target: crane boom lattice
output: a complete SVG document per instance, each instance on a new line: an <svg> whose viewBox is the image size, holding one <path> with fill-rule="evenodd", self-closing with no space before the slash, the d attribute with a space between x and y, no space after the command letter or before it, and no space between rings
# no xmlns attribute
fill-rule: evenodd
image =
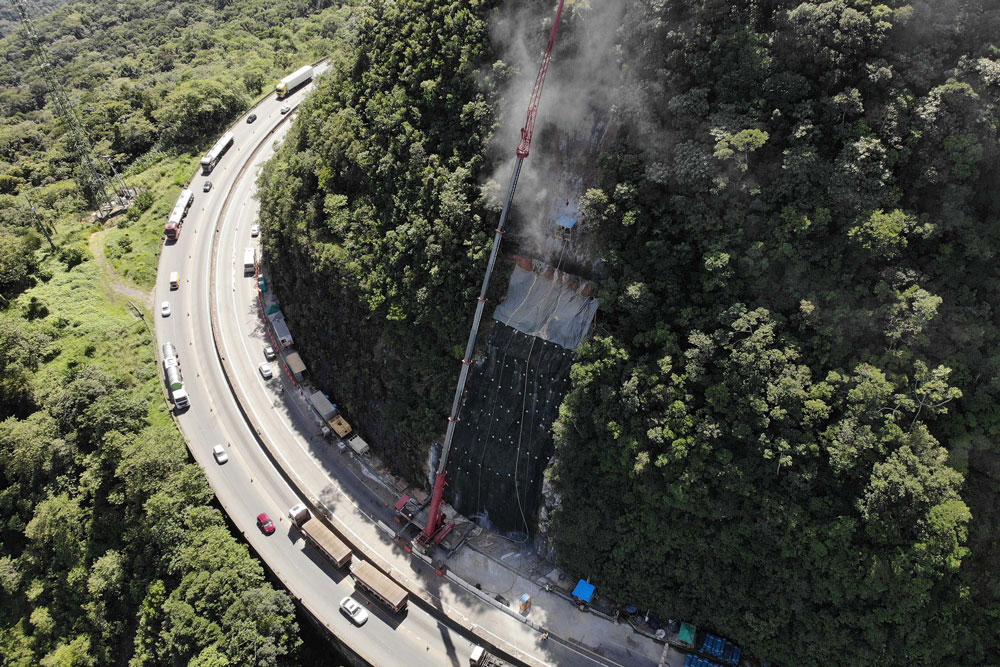
<svg viewBox="0 0 1000 667"><path fill-rule="evenodd" d="M525 125L521 130L521 140L516 149L516 155L507 195L495 233L494 239L464 355L447 427L445 439L434 482L427 522L417 541L422 546L440 542L454 524L444 525L440 509L444 490L447 461L460 415L465 389L477 336L486 302L486 297L523 161L529 154L535 121L547 71L556 39L565 0L560 0L553 25L529 102Z"/></svg>

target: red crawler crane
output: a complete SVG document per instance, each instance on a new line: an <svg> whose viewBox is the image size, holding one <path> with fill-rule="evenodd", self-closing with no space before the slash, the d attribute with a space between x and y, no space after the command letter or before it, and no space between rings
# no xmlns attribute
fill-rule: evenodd
<svg viewBox="0 0 1000 667"><path fill-rule="evenodd" d="M534 126L545 78L555 42L565 0L559 0L555 19L529 102L525 124L521 131L521 139L516 151L516 157L507 196L495 234L494 240L465 352L448 423L445 440L434 483L427 523L417 540L421 547L439 543L454 527L453 523L443 521L440 509L445 483L447 461L459 415L474 348L486 300L486 295L503 234L506 221L523 161L529 154Z"/></svg>

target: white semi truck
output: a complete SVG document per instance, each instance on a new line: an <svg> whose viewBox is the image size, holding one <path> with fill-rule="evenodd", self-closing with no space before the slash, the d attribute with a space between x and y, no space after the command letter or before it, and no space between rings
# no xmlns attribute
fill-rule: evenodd
<svg viewBox="0 0 1000 667"><path fill-rule="evenodd" d="M225 153L234 142L234 136L232 132L227 132L201 160L202 171L203 175L210 174Z"/></svg>
<svg viewBox="0 0 1000 667"><path fill-rule="evenodd" d="M313 78L314 72L312 66L304 66L291 74L283 78L276 86L276 90L278 99L285 99L292 91L308 82Z"/></svg>
<svg viewBox="0 0 1000 667"><path fill-rule="evenodd" d="M165 234L168 240L176 241L179 237L181 228L185 217L193 202L193 195L192 191L188 189L183 189L174 207L172 210L165 225Z"/></svg>

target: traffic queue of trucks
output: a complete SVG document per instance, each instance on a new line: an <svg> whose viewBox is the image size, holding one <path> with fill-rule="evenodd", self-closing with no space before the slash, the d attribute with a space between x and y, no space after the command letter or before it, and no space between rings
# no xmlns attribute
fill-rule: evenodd
<svg viewBox="0 0 1000 667"><path fill-rule="evenodd" d="M303 537L308 542L340 569L351 563L351 573L356 586L397 613L407 608L408 592L366 561L352 561L352 551L337 535L318 520L312 520L312 515L306 506L300 503L290 509L288 515ZM189 407L191 402L184 386L179 357L174 344L167 342L162 345L162 365L165 382L175 409L179 411ZM350 426L321 392L317 392L309 399L337 435L358 454L367 453L369 446ZM165 224L165 234L169 240L177 241L185 217L193 201L193 191L184 189ZM233 132L227 132L201 160L202 174L209 174L234 142ZM283 98L313 78L313 67L306 66L286 77L277 85L278 98ZM256 247L247 247L244 252L244 273L256 273L257 257ZM179 276L177 271L170 273L170 289L179 289Z"/></svg>
<svg viewBox="0 0 1000 667"><path fill-rule="evenodd" d="M188 189L184 189L181 193L165 224L165 234L168 240L175 241L179 238L181 228L184 219L193 202L193 192Z"/></svg>
<svg viewBox="0 0 1000 667"><path fill-rule="evenodd" d="M350 572L355 581L355 587L361 589L396 613L400 612L406 608L408 599L408 592L365 560L352 560L352 551L337 535L318 520L314 520L310 511L304 504L300 503L289 509L288 516L307 542L311 544L340 569L351 562Z"/></svg>

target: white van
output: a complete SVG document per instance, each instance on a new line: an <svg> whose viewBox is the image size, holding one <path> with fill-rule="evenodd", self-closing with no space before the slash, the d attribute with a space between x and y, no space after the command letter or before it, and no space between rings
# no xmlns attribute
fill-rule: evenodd
<svg viewBox="0 0 1000 667"><path fill-rule="evenodd" d="M179 272L175 271L170 273L169 279L170 289L175 290L179 288Z"/></svg>

